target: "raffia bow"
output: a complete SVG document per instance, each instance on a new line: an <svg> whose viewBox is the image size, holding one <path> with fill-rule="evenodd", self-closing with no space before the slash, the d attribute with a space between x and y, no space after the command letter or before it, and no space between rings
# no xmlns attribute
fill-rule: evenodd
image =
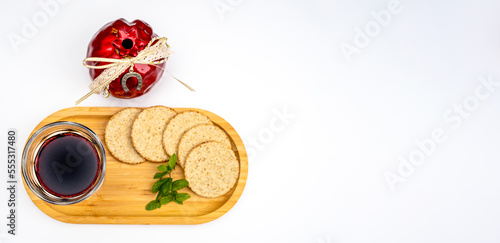
<svg viewBox="0 0 500 243"><path fill-rule="evenodd" d="M77 101L75 105L77 105L87 98L96 93L100 93L104 91L112 81L119 77L128 68L132 73L134 64L144 64L153 65L162 69L182 84L192 91L194 91L191 87L173 76L167 71L158 65L166 61L173 52L169 48L166 42L167 38L164 37L160 38L154 37L148 44L145 49L139 52L136 57L120 59L93 57L84 58L83 64L85 67L95 69L105 69L99 76L94 79L90 86L91 91ZM105 62L110 63L105 65L88 65L87 62L93 62ZM154 44L153 44L156 40L158 41Z"/></svg>

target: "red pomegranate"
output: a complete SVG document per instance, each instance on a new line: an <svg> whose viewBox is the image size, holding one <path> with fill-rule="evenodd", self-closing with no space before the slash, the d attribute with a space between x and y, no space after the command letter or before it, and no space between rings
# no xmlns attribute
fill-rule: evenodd
<svg viewBox="0 0 500 243"><path fill-rule="evenodd" d="M119 59L135 57L144 49L153 38L158 36L153 31L150 25L140 20L136 20L129 22L124 19L118 19L103 26L92 38L88 46L87 57L93 57ZM109 91L112 96L119 98L132 98L140 96L148 92L153 86L162 76L165 63L161 63L156 66L145 64L134 64L133 70L136 74L131 76L128 69L109 84ZM89 69L90 75L93 80L102 73L105 69L93 69ZM89 62L88 64L96 66L110 64L106 62ZM122 77L127 74L123 86L122 83ZM142 85L138 82L138 78L142 78ZM141 77L136 77L138 73Z"/></svg>

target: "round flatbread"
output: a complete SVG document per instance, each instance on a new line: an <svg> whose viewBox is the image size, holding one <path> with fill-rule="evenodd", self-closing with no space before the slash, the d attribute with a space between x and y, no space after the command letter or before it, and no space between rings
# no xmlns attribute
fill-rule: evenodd
<svg viewBox="0 0 500 243"><path fill-rule="evenodd" d="M198 112L194 111L185 111L174 116L168 123L164 132L163 137L163 145L166 152L169 156L177 152L178 145L181 138L184 133L191 128L197 125L204 124L213 124L208 117Z"/></svg>
<svg viewBox="0 0 500 243"><path fill-rule="evenodd" d="M222 196L228 192L235 184L239 175L239 163L233 151L223 144L218 142L205 142L192 149L187 157L184 170L186 180L189 180L189 186L193 192L201 196L211 198Z"/></svg>
<svg viewBox="0 0 500 243"><path fill-rule="evenodd" d="M132 164L137 164L146 161L135 149L133 146L131 138L131 131L132 125L137 116L143 109L137 108L126 108L119 111L112 116L109 120L106 127L104 136L106 145L112 156L118 160L125 163Z"/></svg>
<svg viewBox="0 0 500 243"><path fill-rule="evenodd" d="M185 132L181 139L179 143L178 150L178 161L179 165L184 168L184 164L186 160L187 156L191 150L202 143L212 141L216 141L221 143L225 146L230 149L231 147L231 143L228 137L224 131L218 127L214 125L203 124L194 127Z"/></svg>
<svg viewBox="0 0 500 243"><path fill-rule="evenodd" d="M165 151L162 144L163 132L169 120L177 114L173 109L163 106L154 106L152 107L146 108L138 114L132 126L131 137L134 147L139 154L147 160L153 162L163 162L168 161L169 157Z"/></svg>

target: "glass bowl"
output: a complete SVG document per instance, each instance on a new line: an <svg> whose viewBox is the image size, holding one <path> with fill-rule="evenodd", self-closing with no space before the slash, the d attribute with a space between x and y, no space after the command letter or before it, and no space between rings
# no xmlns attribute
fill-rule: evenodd
<svg viewBox="0 0 500 243"><path fill-rule="evenodd" d="M22 157L22 172L24 180L27 185L34 194L45 202L57 205L68 205L80 202L88 198L93 194L99 191L105 178L106 161L105 150L102 143L97 135L89 128L79 123L63 121L48 124L36 131L29 139L24 149ZM72 193L62 193L61 189L66 192L73 191Z"/></svg>

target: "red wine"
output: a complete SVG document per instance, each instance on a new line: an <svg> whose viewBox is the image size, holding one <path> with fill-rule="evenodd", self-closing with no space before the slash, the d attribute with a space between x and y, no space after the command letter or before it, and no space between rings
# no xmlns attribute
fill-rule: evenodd
<svg viewBox="0 0 500 243"><path fill-rule="evenodd" d="M43 187L51 193L60 197L72 197L84 193L91 186L98 176L99 158L96 149L88 140L77 134L68 132L54 136L44 142L36 158L36 174Z"/></svg>

